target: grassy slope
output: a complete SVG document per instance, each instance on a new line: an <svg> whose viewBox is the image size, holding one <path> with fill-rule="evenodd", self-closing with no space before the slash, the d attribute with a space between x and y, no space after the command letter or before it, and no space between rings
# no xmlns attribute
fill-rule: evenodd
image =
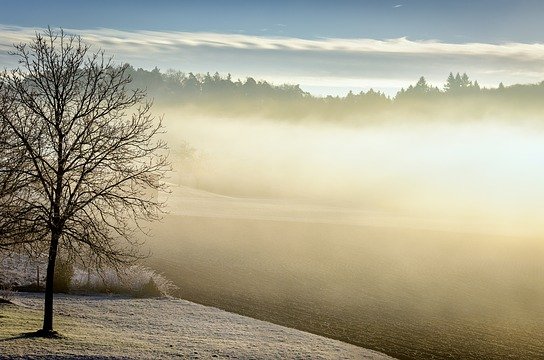
<svg viewBox="0 0 544 360"><path fill-rule="evenodd" d="M21 338L21 334L39 328L41 319L41 294L18 294L15 299L16 305L0 305L0 358L35 358L55 356L59 358L74 357L100 357L142 359L159 358L209 358L272 359L279 358L344 359L386 359L386 356L347 344L307 333L275 325L176 299L130 299L114 297L87 297L58 295L56 302L56 327L64 337L60 339Z"/></svg>

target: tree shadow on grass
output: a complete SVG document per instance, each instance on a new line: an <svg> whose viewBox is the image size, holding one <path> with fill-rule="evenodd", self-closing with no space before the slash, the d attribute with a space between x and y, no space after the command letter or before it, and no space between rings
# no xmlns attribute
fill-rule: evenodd
<svg viewBox="0 0 544 360"><path fill-rule="evenodd" d="M8 338L0 339L0 343L1 342L11 341L19 339L38 338L60 339L64 338L63 337L62 335L55 331L49 331L37 330L39 331L21 333L21 334L14 336Z"/></svg>

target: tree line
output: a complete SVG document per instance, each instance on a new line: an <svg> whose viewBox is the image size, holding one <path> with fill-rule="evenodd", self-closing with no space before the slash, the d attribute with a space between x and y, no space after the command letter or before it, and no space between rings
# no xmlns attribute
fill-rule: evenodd
<svg viewBox="0 0 544 360"><path fill-rule="evenodd" d="M368 120L391 119L409 114L421 117L443 116L448 117L512 116L526 113L537 116L541 116L543 106L540 100L544 94L544 81L536 84L521 84L506 86L500 83L498 87L490 88L480 86L477 80L473 80L465 73L449 73L442 87L432 86L422 75L416 83L398 91L395 96L389 96L382 92L372 89L355 93L351 91L346 96L315 96L305 91L298 85L284 84L276 85L264 80L256 80L252 77L234 80L230 74L222 75L218 73L196 74L173 70L161 72L157 67L150 71L141 68L137 69L127 64L127 72L133 79L133 86L137 88L145 88L159 105L193 106L196 111L229 115L258 114L271 117L297 119L320 118L331 120L339 120L349 118Z"/></svg>

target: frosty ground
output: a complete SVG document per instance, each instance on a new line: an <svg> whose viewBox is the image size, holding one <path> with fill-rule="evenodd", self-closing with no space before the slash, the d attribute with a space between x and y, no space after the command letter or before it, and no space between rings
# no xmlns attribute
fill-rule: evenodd
<svg viewBox="0 0 544 360"><path fill-rule="evenodd" d="M194 359L223 358L246 359L391 359L385 355L331 339L257 320L179 299L136 299L108 296L91 296L57 295L55 305L57 330L63 335L61 339L40 339L23 337L23 333L38 329L41 321L42 294L15 294L13 304L0 304L0 359L11 358L30 359L53 358L63 359L75 357L92 359L113 358L147 359L152 358L181 358Z"/></svg>

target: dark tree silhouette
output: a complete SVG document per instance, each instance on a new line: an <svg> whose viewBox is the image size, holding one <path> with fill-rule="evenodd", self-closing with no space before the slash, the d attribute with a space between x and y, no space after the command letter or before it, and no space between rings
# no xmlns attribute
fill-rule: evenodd
<svg viewBox="0 0 544 360"><path fill-rule="evenodd" d="M91 53L89 47L78 37L49 29L42 34L38 33L32 43L16 45L11 54L18 59L19 68L1 73L1 118L2 134L0 154L2 214L12 213L1 221L2 235L0 242L4 246L25 246L39 252L47 249L48 257L43 328L37 334L47 336L53 335L53 287L56 260L60 252L86 264L118 266L141 258L134 232L143 221L154 220L160 217L162 204L151 194L163 188L161 180L168 168L164 143L156 138L162 130L161 121L150 114L151 103L145 101L145 93L140 90L129 90L130 78L126 75L127 66L117 66L101 52Z"/></svg>

